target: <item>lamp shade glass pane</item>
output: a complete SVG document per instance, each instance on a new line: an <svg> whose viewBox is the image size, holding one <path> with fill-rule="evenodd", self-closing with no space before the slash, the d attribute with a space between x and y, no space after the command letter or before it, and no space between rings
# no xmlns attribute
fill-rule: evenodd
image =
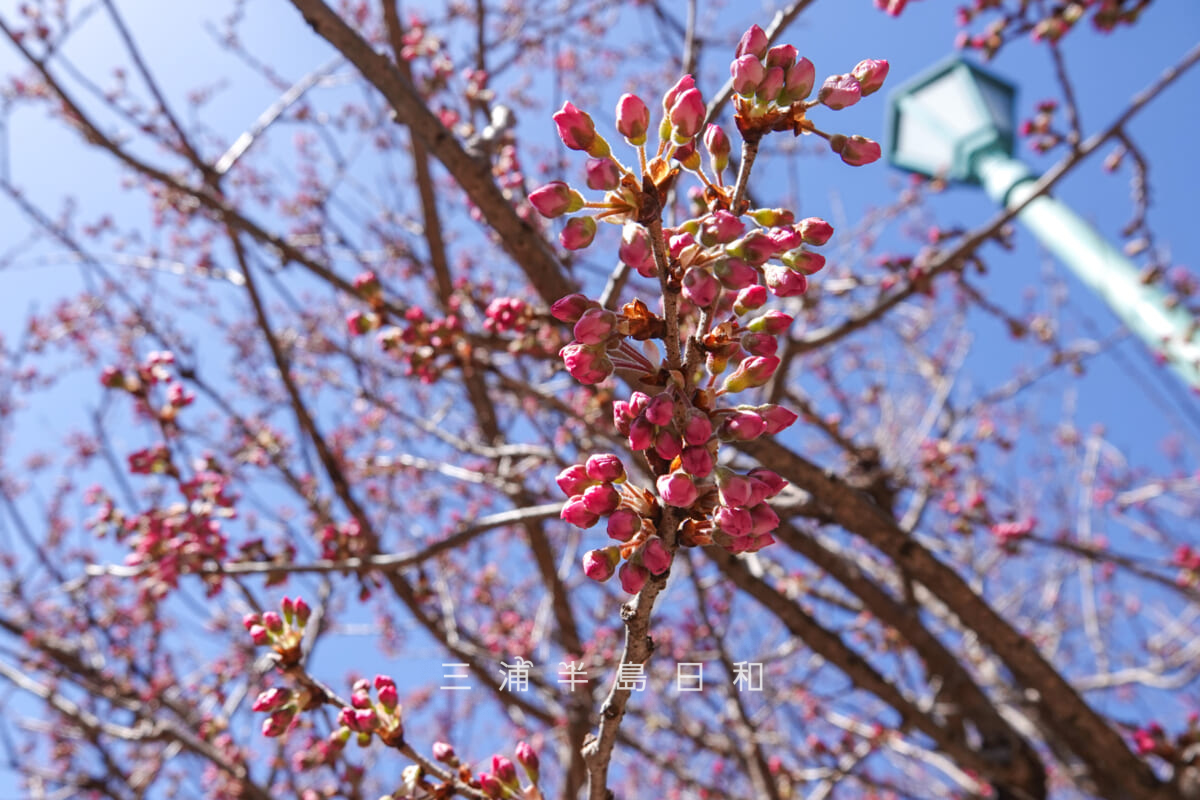
<svg viewBox="0 0 1200 800"><path fill-rule="evenodd" d="M950 71L921 88L913 95L923 111L936 119L937 123L954 139L964 137L989 124L984 117L986 112L979 100L970 74L966 69L958 68Z"/></svg>
<svg viewBox="0 0 1200 800"><path fill-rule="evenodd" d="M917 170L930 175L936 175L948 169L953 158L953 151L945 131L938 129L933 121L925 115L923 107L915 108L916 104L910 97L902 103L898 126L895 135L895 147L896 157L902 160L908 168Z"/></svg>
<svg viewBox="0 0 1200 800"><path fill-rule="evenodd" d="M1006 133L1013 131L1012 109L1013 95L1010 88L994 83L989 80L982 79L977 82L979 93L987 107L994 125L1000 130Z"/></svg>

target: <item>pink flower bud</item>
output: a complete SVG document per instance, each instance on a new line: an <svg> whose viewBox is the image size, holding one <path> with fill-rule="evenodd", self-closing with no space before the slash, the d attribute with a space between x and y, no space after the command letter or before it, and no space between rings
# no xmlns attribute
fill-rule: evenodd
<svg viewBox="0 0 1200 800"><path fill-rule="evenodd" d="M585 384L597 384L612 374L614 368L612 362L604 353L599 351L593 346L572 343L565 346L560 350L560 354L569 373L579 382Z"/></svg>
<svg viewBox="0 0 1200 800"><path fill-rule="evenodd" d="M529 194L528 198L531 204L543 217L554 218L580 210L584 205L584 198L563 181L554 181L535 190Z"/></svg>
<svg viewBox="0 0 1200 800"><path fill-rule="evenodd" d="M618 251L618 256L621 261L644 276L649 277L654 276L656 270L649 232L642 226L635 222L629 221L624 224L622 231L622 241Z"/></svg>
<svg viewBox="0 0 1200 800"><path fill-rule="evenodd" d="M523 767L532 783L537 784L539 779L539 771L540 763L536 752L526 741L521 741L516 745L515 754L518 762Z"/></svg>
<svg viewBox="0 0 1200 800"><path fill-rule="evenodd" d="M626 472L621 460L616 454L593 454L586 461L586 470L588 477L595 481L610 482L623 482L626 478Z"/></svg>
<svg viewBox="0 0 1200 800"><path fill-rule="evenodd" d="M780 359L774 356L764 357L755 356L744 359L733 373L726 377L722 388L725 393L742 391L746 389L761 386L770 380L780 363Z"/></svg>
<svg viewBox="0 0 1200 800"><path fill-rule="evenodd" d="M630 145L639 146L645 143L650 120L649 110L644 102L634 94L624 94L619 98L616 109L616 128L626 139Z"/></svg>
<svg viewBox="0 0 1200 800"><path fill-rule="evenodd" d="M603 583L617 572L617 566L620 562L620 547L603 547L583 554L583 574L599 583Z"/></svg>
<svg viewBox="0 0 1200 800"><path fill-rule="evenodd" d="M758 86L755 95L759 102L768 103L778 100L785 84L786 74L782 67L775 66L766 70L764 77Z"/></svg>
<svg viewBox="0 0 1200 800"><path fill-rule="evenodd" d="M303 628L311 617L312 611L310 606L301 597L297 597L294 602L295 614L295 623L298 628Z"/></svg>
<svg viewBox="0 0 1200 800"><path fill-rule="evenodd" d="M798 53L797 49L793 46L789 44L773 46L768 51L765 61L768 68L775 67L779 67L786 71L795 63Z"/></svg>
<svg viewBox="0 0 1200 800"><path fill-rule="evenodd" d="M695 139L690 139L681 145L676 147L672 153L672 158L676 159L684 168L697 173L701 167L701 157L696 147L696 143Z"/></svg>
<svg viewBox="0 0 1200 800"><path fill-rule="evenodd" d="M713 471L715 464L712 454L705 445L693 445L684 448L680 455L681 461L681 468L686 472L698 478L705 478Z"/></svg>
<svg viewBox="0 0 1200 800"><path fill-rule="evenodd" d="M519 789L519 780L517 775L516 768L512 761L505 757L498 755L494 755L492 759L492 772L498 780L510 789Z"/></svg>
<svg viewBox="0 0 1200 800"><path fill-rule="evenodd" d="M815 83L815 67L807 58L800 57L785 73L785 83L784 92L789 102L797 102L805 99L810 95Z"/></svg>
<svg viewBox="0 0 1200 800"><path fill-rule="evenodd" d="M631 423L628 438L630 448L635 451L645 450L653 446L656 433L654 425L643 416L639 416Z"/></svg>
<svg viewBox="0 0 1200 800"><path fill-rule="evenodd" d="M722 426L721 433L722 437L737 441L750 441L760 436L766 431L767 425L766 421L756 412L747 410L734 410L726 419Z"/></svg>
<svg viewBox="0 0 1200 800"><path fill-rule="evenodd" d="M812 275L824 268L826 261L825 256L799 248L788 252L781 256L781 260L785 265L806 275Z"/></svg>
<svg viewBox="0 0 1200 800"><path fill-rule="evenodd" d="M803 273L781 264L769 264L764 267L765 284L777 297L784 298L802 295L806 292L808 283L806 277Z"/></svg>
<svg viewBox="0 0 1200 800"><path fill-rule="evenodd" d="M707 110L699 90L690 88L680 94L675 101L669 112L669 118L674 128L673 137L676 143L682 144L695 137L702 129L707 114Z"/></svg>
<svg viewBox="0 0 1200 800"><path fill-rule="evenodd" d="M839 110L853 105L861 99L861 87L852 75L844 74L831 76L827 78L818 93L818 101L834 110Z"/></svg>
<svg viewBox="0 0 1200 800"><path fill-rule="evenodd" d="M618 576L623 589L627 594L637 594L644 586L649 576L648 570L643 566L627 560L619 567Z"/></svg>
<svg viewBox="0 0 1200 800"><path fill-rule="evenodd" d="M857 135L846 137L836 133L830 139L830 146L833 151L840 154L842 161L851 166L863 166L877 161L881 156L881 149L879 144L868 138Z"/></svg>
<svg viewBox="0 0 1200 800"><path fill-rule="evenodd" d="M889 72L889 63L885 60L867 59L859 62L850 74L859 82L862 97L867 96L879 90L882 86Z"/></svg>
<svg viewBox="0 0 1200 800"><path fill-rule="evenodd" d="M487 797L496 800L503 797L505 792L503 784L495 777L489 773L485 772L478 775L478 781L480 788Z"/></svg>
<svg viewBox="0 0 1200 800"><path fill-rule="evenodd" d="M394 682L386 683L381 686L379 684L379 678L377 677L376 682L378 699L381 706L388 712L394 712L399 706L398 690Z"/></svg>
<svg viewBox="0 0 1200 800"><path fill-rule="evenodd" d="M588 475L584 466L577 464L566 468L559 473L556 479L557 484L567 496L579 495L594 482Z"/></svg>
<svg viewBox="0 0 1200 800"><path fill-rule="evenodd" d="M753 521L752 533L756 535L767 534L775 530L778 526L780 521L778 516L771 507L765 504L759 504L750 509L751 516Z"/></svg>
<svg viewBox="0 0 1200 800"><path fill-rule="evenodd" d="M766 70L759 58L750 54L742 56L730 63L730 70L732 81L733 91L740 96L748 98L752 97L765 76Z"/></svg>
<svg viewBox="0 0 1200 800"><path fill-rule="evenodd" d="M275 687L264 691L257 697L252 706L252 711L257 712L273 712L278 710L289 703L292 698L292 694L291 689Z"/></svg>
<svg viewBox="0 0 1200 800"><path fill-rule="evenodd" d="M760 59L766 57L769 46L769 40L764 30L755 23L743 34L736 51L736 56L752 55Z"/></svg>
<svg viewBox="0 0 1200 800"><path fill-rule="evenodd" d="M685 272L682 283L682 293L689 301L699 308L706 308L712 305L720 295L721 289L721 284L708 270L698 267L692 267Z"/></svg>
<svg viewBox="0 0 1200 800"><path fill-rule="evenodd" d="M775 404L769 404L758 407L757 412L766 421L766 434L775 435L790 426L798 419L798 415L789 409Z"/></svg>
<svg viewBox="0 0 1200 800"><path fill-rule="evenodd" d="M373 731L378 727L379 721L378 716L375 710L371 708L353 709L354 725L349 726L354 730L358 732L369 732Z"/></svg>
<svg viewBox="0 0 1200 800"><path fill-rule="evenodd" d="M273 738L281 735L287 731L291 724L295 716L295 711L291 709L282 709L274 712L262 723L262 732L264 736Z"/></svg>
<svg viewBox="0 0 1200 800"><path fill-rule="evenodd" d="M768 469L762 468L756 468L750 471L749 476L763 484L767 487L765 497L768 499L777 495L787 486L787 482L776 473Z"/></svg>
<svg viewBox="0 0 1200 800"><path fill-rule="evenodd" d="M551 308L551 315L556 319L564 323L573 324L579 320L585 311L591 308L599 307L597 303L582 294L576 293L564 297L555 302Z"/></svg>
<svg viewBox="0 0 1200 800"><path fill-rule="evenodd" d="M456 753L452 745L448 743L439 741L434 743L432 747L432 752L435 759L443 763L447 763L453 766L457 764L458 760Z"/></svg>
<svg viewBox="0 0 1200 800"><path fill-rule="evenodd" d="M651 536L642 547L641 555L643 566L652 574L656 576L661 575L670 568L672 561L672 556L659 536Z"/></svg>
<svg viewBox="0 0 1200 800"><path fill-rule="evenodd" d="M663 97L663 108L664 112L669 114L670 110L682 94L687 91L695 88L695 82L693 76L689 74L681 77L677 82Z"/></svg>
<svg viewBox="0 0 1200 800"><path fill-rule="evenodd" d="M560 513L560 517L565 521L571 524L584 529L591 527L599 521L599 516L587 509L582 495L577 495L568 499Z"/></svg>
<svg viewBox="0 0 1200 800"><path fill-rule="evenodd" d="M745 224L737 216L725 210L721 209L706 216L701 223L700 235L701 241L706 247L716 244L727 244L732 242L745 232Z"/></svg>
<svg viewBox="0 0 1200 800"><path fill-rule="evenodd" d="M737 291L757 283L759 276L759 272L745 262L737 258L730 258L717 261L712 268L714 273L726 289Z"/></svg>
<svg viewBox="0 0 1200 800"><path fill-rule="evenodd" d="M762 307L768 299L768 293L766 287L759 285L753 285L740 290L735 300L733 310L739 316Z"/></svg>
<svg viewBox="0 0 1200 800"><path fill-rule="evenodd" d="M582 344L589 345L597 345L607 341L616 331L618 319L615 313L604 308L594 307L585 311L575 325L573 331L575 339Z"/></svg>
<svg viewBox="0 0 1200 800"><path fill-rule="evenodd" d="M724 171L727 167L732 146L729 138L721 127L711 123L706 129L703 141L710 158L714 172L718 174Z"/></svg>
<svg viewBox="0 0 1200 800"><path fill-rule="evenodd" d="M627 401L614 401L613 408L613 412L614 426L621 435L628 436L634 416Z"/></svg>
<svg viewBox="0 0 1200 800"><path fill-rule="evenodd" d="M680 454L682 450L682 444L678 436L673 433L670 429L662 429L657 434L654 441L654 448L656 453L660 458L670 461Z"/></svg>
<svg viewBox="0 0 1200 800"><path fill-rule="evenodd" d="M592 242L595 236L597 228L595 219L590 216L584 216L570 218L560 234L560 241L564 248L570 250L578 250L588 247Z"/></svg>
<svg viewBox="0 0 1200 800"><path fill-rule="evenodd" d="M688 231L680 231L669 236L668 241L668 252L672 258L679 258L687 248L695 246L696 242L692 233Z"/></svg>
<svg viewBox="0 0 1200 800"><path fill-rule="evenodd" d="M348 332L353 336L361 335L369 332L379 327L380 323L379 317L375 314L371 312L364 313L355 309L349 313L346 318L347 328Z"/></svg>
<svg viewBox="0 0 1200 800"><path fill-rule="evenodd" d="M588 150L593 144L597 137L594 123L588 114L578 109L571 102L566 102L561 109L552 116L561 139L568 148L574 150Z"/></svg>
<svg viewBox="0 0 1200 800"><path fill-rule="evenodd" d="M804 219L796 226L807 245L819 246L826 244L831 237L834 231L833 227L825 220L814 217Z"/></svg>
<svg viewBox="0 0 1200 800"><path fill-rule="evenodd" d="M714 514L714 522L719 528L730 536L735 538L747 535L752 531L753 521L751 514L746 508L738 507L720 506Z"/></svg>
<svg viewBox="0 0 1200 800"><path fill-rule="evenodd" d="M639 391L635 391L631 394L629 403L631 412L634 416L640 416L645 412L649 405L651 398L646 393Z"/></svg>
<svg viewBox="0 0 1200 800"><path fill-rule="evenodd" d="M766 227L772 227L788 225L794 223L794 214L790 210L779 208L765 208L748 211L748 215L760 225Z"/></svg>
<svg viewBox="0 0 1200 800"><path fill-rule="evenodd" d="M794 249L800 247L804 242L802 235L795 227L777 227L768 232L768 237L776 246L776 252L782 252Z"/></svg>
<svg viewBox="0 0 1200 800"><path fill-rule="evenodd" d="M727 245L725 249L729 255L755 266L762 265L780 251L778 247L769 237L765 231L757 230L752 230L740 239Z"/></svg>
<svg viewBox="0 0 1200 800"><path fill-rule="evenodd" d="M619 507L621 500L621 493L610 484L604 483L586 488L582 496L585 508L591 513L602 516L612 513Z"/></svg>
<svg viewBox="0 0 1200 800"><path fill-rule="evenodd" d="M657 395L649 401L644 413L646 419L654 425L661 426L669 424L674 414L675 404L670 394L664 392Z"/></svg>
<svg viewBox="0 0 1200 800"><path fill-rule="evenodd" d="M618 188L620 184L621 174L619 167L611 158L593 158L588 160L585 166L587 186L591 189L601 191L610 191ZM579 208L583 207L581 202ZM570 211L578 210L577 208Z"/></svg>
<svg viewBox="0 0 1200 800"><path fill-rule="evenodd" d="M630 509L618 509L609 517L607 525L607 532L610 537L621 542L628 542L640 531L642 524L641 516Z"/></svg>
<svg viewBox="0 0 1200 800"><path fill-rule="evenodd" d="M263 625L268 632L277 635L283 632L284 624L282 617L277 612L269 611L262 614L262 619Z"/></svg>
<svg viewBox="0 0 1200 800"><path fill-rule="evenodd" d="M271 637L267 630L261 625L252 625L248 632L253 643L258 646L263 646L270 643Z"/></svg>
<svg viewBox="0 0 1200 800"><path fill-rule="evenodd" d="M740 338L742 348L751 355L758 356L774 356L778 349L778 341L776 337L768 334L749 331L743 334Z"/></svg>
<svg viewBox="0 0 1200 800"><path fill-rule="evenodd" d="M684 422L683 439L688 445L702 445L708 442L712 435L713 430L711 421L706 413L697 409L690 409Z"/></svg>
<svg viewBox="0 0 1200 800"><path fill-rule="evenodd" d="M242 621L243 626L247 631L256 626L260 626L261 618L259 614L251 612L253 613L248 613L243 616Z"/></svg>
<svg viewBox="0 0 1200 800"><path fill-rule="evenodd" d="M656 485L660 496L667 505L683 508L687 508L694 504L698 497L698 491L691 476L681 471L677 470L657 479Z"/></svg>

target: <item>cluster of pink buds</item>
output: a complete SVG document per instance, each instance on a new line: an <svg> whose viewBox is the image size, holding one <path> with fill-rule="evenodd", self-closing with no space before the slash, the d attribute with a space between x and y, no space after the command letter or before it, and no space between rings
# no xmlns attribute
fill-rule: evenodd
<svg viewBox="0 0 1200 800"><path fill-rule="evenodd" d="M1018 549L1020 542L1028 538L1036 527L1037 522L1035 518L1030 517L1020 520L995 523L990 528L990 533L997 541L1001 548L1010 553L1014 552Z"/></svg>
<svg viewBox="0 0 1200 800"><path fill-rule="evenodd" d="M383 350L405 361L407 375L417 375L423 382L430 383L436 380L447 366L446 355L452 361L456 358L457 352L464 341L464 327L462 319L455 310L461 301L457 295L451 298L452 311L444 317L431 320L420 307L414 306L405 311L405 327L391 326L385 327L378 335L378 341Z"/></svg>
<svg viewBox="0 0 1200 800"><path fill-rule="evenodd" d="M1177 584L1184 587L1200 585L1200 552L1187 545L1179 545L1174 552L1172 558L1172 563L1181 570L1176 579Z"/></svg>
<svg viewBox="0 0 1200 800"><path fill-rule="evenodd" d="M491 770L480 774L476 781L480 790L489 798L515 800L542 795L534 794L539 778L539 759L536 752L527 742L522 741L517 744L515 752L516 758L531 783L531 787L523 789L514 763L509 759L500 755L493 756Z"/></svg>
<svg viewBox="0 0 1200 800"><path fill-rule="evenodd" d="M1019 130L1020 135L1030 139L1030 145L1038 154L1047 152L1062 142L1065 137L1053 128L1055 113L1058 107L1057 101L1050 99L1039 102L1036 109L1037 113L1033 118L1022 121Z"/></svg>
<svg viewBox="0 0 1200 800"><path fill-rule="evenodd" d="M262 725L262 734L268 737L279 737L291 728L298 714L320 704L312 692L306 689L294 690L284 687L273 687L261 692L252 705L251 710L268 714Z"/></svg>
<svg viewBox="0 0 1200 800"><path fill-rule="evenodd" d="M102 370L100 382L106 388L126 391L137 399L138 412L154 417L164 424L167 433L171 433L179 410L193 404L195 395L173 376L169 368L176 360L170 351L150 351L139 365L130 370L123 370L115 366L107 366ZM166 401L152 407L150 388L156 385L166 386Z"/></svg>
<svg viewBox="0 0 1200 800"><path fill-rule="evenodd" d="M300 655L300 647L306 625L312 614L311 609L303 599L298 597L294 600L285 596L281 601L280 612L268 611L260 615L255 613L247 614L243 619L243 624L255 645L262 646L270 646L280 657L280 666L287 667L299 663Z"/></svg>
<svg viewBox="0 0 1200 800"><path fill-rule="evenodd" d="M398 746L402 744L404 731L397 687L393 679L385 675L377 675L373 682L376 700L371 699L372 682L361 678L353 684L350 705L342 708L338 717L339 724L356 736L359 746L367 746L373 736L378 736L387 746Z"/></svg>
<svg viewBox="0 0 1200 800"><path fill-rule="evenodd" d="M529 304L519 298L507 297L499 297L493 299L486 308L484 326L489 332L498 333L522 333L526 331L533 319L533 311Z"/></svg>

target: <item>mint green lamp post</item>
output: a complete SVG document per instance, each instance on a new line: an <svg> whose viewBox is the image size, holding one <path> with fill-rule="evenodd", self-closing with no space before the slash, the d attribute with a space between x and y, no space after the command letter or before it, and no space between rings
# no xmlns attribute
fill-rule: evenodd
<svg viewBox="0 0 1200 800"><path fill-rule="evenodd" d="M1005 208L1016 207L1027 201L1039 176L1013 155L1015 123L1014 105L1015 87L969 62L956 58L935 67L898 88L889 99L887 155L893 165L922 175L981 185L993 200ZM1181 306L1170 306L1162 289L1142 283L1138 268L1085 221L1059 201L1044 194L1028 202L1016 216L1054 256L1103 299L1128 328L1140 337L1152 350L1165 356L1170 366L1193 388L1200 392L1200 331L1193 316Z"/></svg>

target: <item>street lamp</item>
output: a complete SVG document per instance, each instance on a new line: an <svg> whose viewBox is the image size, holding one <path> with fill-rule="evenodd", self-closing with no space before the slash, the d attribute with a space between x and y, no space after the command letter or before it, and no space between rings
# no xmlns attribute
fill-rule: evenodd
<svg viewBox="0 0 1200 800"><path fill-rule="evenodd" d="M994 201L1007 208L1019 206L1032 196L1037 177L1030 168L1013 156L1015 87L969 62L956 58L938 65L900 87L888 100L888 159L897 167L931 177L981 185ZM1029 202L1016 216L1042 244L1104 300L1125 325L1142 338L1151 349L1166 356L1169 364L1196 390L1200 390L1200 333L1195 320L1182 305L1171 307L1163 290L1143 282L1135 265L1097 233L1095 229L1059 201L1043 194Z"/></svg>

